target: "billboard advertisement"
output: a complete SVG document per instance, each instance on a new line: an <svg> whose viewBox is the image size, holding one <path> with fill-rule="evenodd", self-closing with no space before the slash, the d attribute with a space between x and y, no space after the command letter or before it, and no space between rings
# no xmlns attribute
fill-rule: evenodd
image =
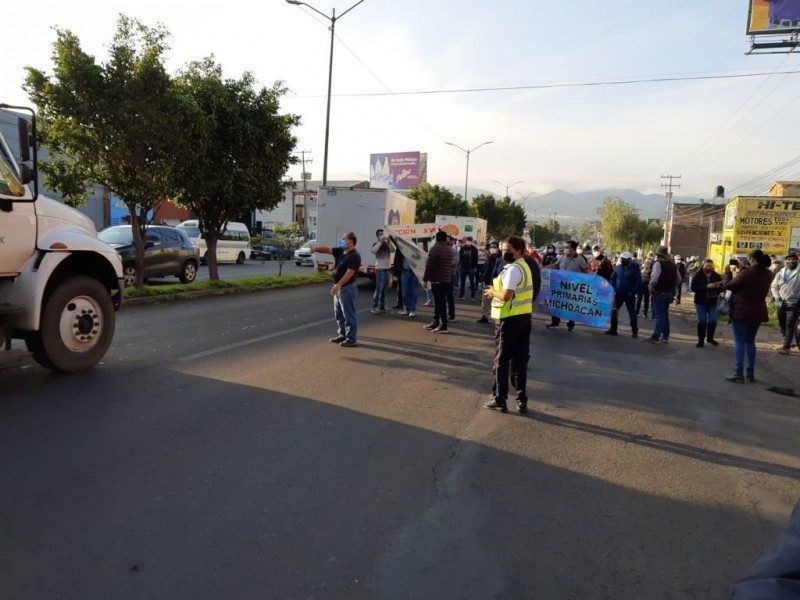
<svg viewBox="0 0 800 600"><path fill-rule="evenodd" d="M748 25L747 34L759 35L780 34L800 30L800 0L749 0Z"/></svg>
<svg viewBox="0 0 800 600"><path fill-rule="evenodd" d="M421 177L421 157L420 152L400 152L396 153L370 154L370 187L375 188L387 189L395 191L407 191L419 187L422 182Z"/></svg>

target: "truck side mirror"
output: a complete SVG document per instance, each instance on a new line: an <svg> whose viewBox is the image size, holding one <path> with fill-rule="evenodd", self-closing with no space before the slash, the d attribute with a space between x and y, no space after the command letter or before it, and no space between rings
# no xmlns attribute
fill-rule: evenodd
<svg viewBox="0 0 800 600"><path fill-rule="evenodd" d="M29 132L29 125L27 120L20 117L18 117L18 125L19 147L21 162L26 162L30 161L31 157L30 153L31 143ZM27 184L27 181L22 182Z"/></svg>

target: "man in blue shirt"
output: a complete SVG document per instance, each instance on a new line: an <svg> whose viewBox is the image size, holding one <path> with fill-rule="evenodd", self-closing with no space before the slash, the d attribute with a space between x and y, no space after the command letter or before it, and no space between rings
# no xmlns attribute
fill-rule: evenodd
<svg viewBox="0 0 800 600"><path fill-rule="evenodd" d="M333 275L334 284L329 292L333 297L335 318L338 326L338 335L329 341L336 343L343 347L352 347L357 345L357 327L355 303L357 295L356 279L361 265L361 258L356 248L357 237L353 232L348 232L342 238L340 247L333 248L318 246L312 246L310 251L333 255L336 263Z"/></svg>

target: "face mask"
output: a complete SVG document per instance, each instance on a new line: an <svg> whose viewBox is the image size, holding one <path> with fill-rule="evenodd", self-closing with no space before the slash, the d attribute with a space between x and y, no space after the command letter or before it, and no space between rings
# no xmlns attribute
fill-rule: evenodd
<svg viewBox="0 0 800 600"><path fill-rule="evenodd" d="M498 250L497 248L490 248L489 252L493 255L496 254L497 254Z"/></svg>
<svg viewBox="0 0 800 600"><path fill-rule="evenodd" d="M338 243L338 248L342 248L342 249L346 247L346 244L345 240L341 239L340 239Z"/></svg>
<svg viewBox="0 0 800 600"><path fill-rule="evenodd" d="M503 260L508 263L514 262L514 256L513 252L504 252L503 255Z"/></svg>
<svg viewBox="0 0 800 600"><path fill-rule="evenodd" d="M791 261L787 261L786 263L786 267L791 270L795 269L797 267L798 263L799 262Z"/></svg>
<svg viewBox="0 0 800 600"><path fill-rule="evenodd" d="M471 246L471 242L467 241L468 242L464 242L464 245L467 247Z"/></svg>
<svg viewBox="0 0 800 600"><path fill-rule="evenodd" d="M600 251L593 251L592 253L593 257L597 258L600 257L601 253Z"/></svg>

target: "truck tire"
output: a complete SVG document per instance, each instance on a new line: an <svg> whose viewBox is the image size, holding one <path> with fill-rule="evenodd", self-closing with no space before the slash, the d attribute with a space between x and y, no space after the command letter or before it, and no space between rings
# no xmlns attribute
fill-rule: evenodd
<svg viewBox="0 0 800 600"><path fill-rule="evenodd" d="M244 252L240 252L235 263L239 265L244 264L245 260L246 260L246 256Z"/></svg>
<svg viewBox="0 0 800 600"><path fill-rule="evenodd" d="M89 369L102 359L111 344L115 328L115 312L109 291L97 280L84 276L76 276L62 282L49 297L43 307L40 330L29 335L26 342L36 361L45 368L65 372L73 372Z"/></svg>
<svg viewBox="0 0 800 600"><path fill-rule="evenodd" d="M192 260L188 260L183 266L179 275L179 279L182 283L186 284L191 283L196 279L198 268L197 264Z"/></svg>

